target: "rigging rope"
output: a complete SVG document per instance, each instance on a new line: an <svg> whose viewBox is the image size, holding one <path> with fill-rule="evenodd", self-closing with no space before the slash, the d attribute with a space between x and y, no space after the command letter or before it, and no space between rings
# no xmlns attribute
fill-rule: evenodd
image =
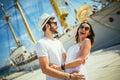
<svg viewBox="0 0 120 80"><path fill-rule="evenodd" d="M20 35L20 26L17 19L17 11L15 7L15 12L16 24L17 28L18 26L17 31L19 37Z"/></svg>
<svg viewBox="0 0 120 80"><path fill-rule="evenodd" d="M10 42L9 35L8 28L7 26L7 30L8 40L8 47L9 51L8 49L9 53L11 52L10 49L11 45L10 47Z"/></svg>
<svg viewBox="0 0 120 80"><path fill-rule="evenodd" d="M0 29L4 28L7 23L4 24L0 27Z"/></svg>

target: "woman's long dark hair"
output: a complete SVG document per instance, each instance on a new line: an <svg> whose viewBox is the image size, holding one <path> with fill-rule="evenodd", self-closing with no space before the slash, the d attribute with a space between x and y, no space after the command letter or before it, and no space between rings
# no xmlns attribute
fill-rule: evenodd
<svg viewBox="0 0 120 80"><path fill-rule="evenodd" d="M76 43L80 42L79 41L78 38L79 36L78 31L82 25L82 24L86 24L85 23L89 25L90 27L90 35L87 36L87 39L88 37L91 41L91 45L93 46L94 45L94 41L95 35L93 30L91 24L85 21L86 22L82 22L79 27L78 26L77 32L75 36Z"/></svg>

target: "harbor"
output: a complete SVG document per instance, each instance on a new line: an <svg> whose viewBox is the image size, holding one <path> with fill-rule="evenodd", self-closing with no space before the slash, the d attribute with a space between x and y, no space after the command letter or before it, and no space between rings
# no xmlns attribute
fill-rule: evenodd
<svg viewBox="0 0 120 80"><path fill-rule="evenodd" d="M45 80L45 74L43 74L41 70L36 52L34 48L36 44L37 41L43 37L43 32L39 28L41 27L38 25L39 17L44 13L49 13L49 14L53 13L56 19L58 27L58 34L54 34L56 35L53 37L58 39L62 42L65 49L66 50L75 43L75 36L77 29L82 21L88 21L93 27L93 29L95 33L95 42L94 46L91 50L90 56L89 57L86 62L86 67L88 74L88 79L91 80L119 80L120 78L120 68L119 70L120 64L120 29L119 25L120 17L120 2L109 0L88 0L78 1L78 2L70 0L44 0L46 1L40 0L26 0L26 3L24 3L24 0L14 0L8 1L4 0L0 0L0 37L1 37L0 42L0 75L0 80Z"/></svg>

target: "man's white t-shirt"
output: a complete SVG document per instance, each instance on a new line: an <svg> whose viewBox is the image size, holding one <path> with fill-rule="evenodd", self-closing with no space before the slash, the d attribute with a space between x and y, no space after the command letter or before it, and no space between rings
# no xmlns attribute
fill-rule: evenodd
<svg viewBox="0 0 120 80"><path fill-rule="evenodd" d="M38 57L39 59L39 57L48 56L49 61L51 64L60 65L63 63L62 57L62 53L66 52L65 51L65 50L62 44L59 40L55 39L53 40L46 37L43 37L43 38L39 40L35 47L36 52ZM63 80L65 79L60 79L56 78L46 75L46 80Z"/></svg>

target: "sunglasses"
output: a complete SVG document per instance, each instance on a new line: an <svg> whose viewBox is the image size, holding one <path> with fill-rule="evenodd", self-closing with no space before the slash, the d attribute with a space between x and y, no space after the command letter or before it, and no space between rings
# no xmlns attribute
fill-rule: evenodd
<svg viewBox="0 0 120 80"><path fill-rule="evenodd" d="M57 22L47 22L49 23L57 25Z"/></svg>
<svg viewBox="0 0 120 80"><path fill-rule="evenodd" d="M80 26L79 30L80 29L83 29L83 27L86 31L90 29L89 27Z"/></svg>

